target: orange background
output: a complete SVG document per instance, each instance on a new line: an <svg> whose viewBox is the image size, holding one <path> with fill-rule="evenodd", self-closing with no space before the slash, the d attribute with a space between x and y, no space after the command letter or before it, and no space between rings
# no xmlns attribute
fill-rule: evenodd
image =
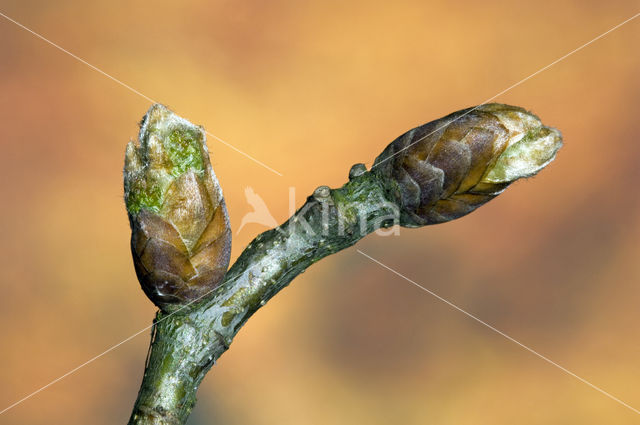
<svg viewBox="0 0 640 425"><path fill-rule="evenodd" d="M636 1L447 2L293 1L125 1L93 2L4 0L1 11L284 174L279 177L215 140L209 141L213 164L226 196L234 232L234 258L263 227L252 223L236 234L242 217L251 210L243 195L249 185L264 199L278 222L288 218L288 187L295 187L298 207L317 185L341 186L352 163L370 162L397 134L459 109L482 102L638 12ZM516 184L496 200L457 222L415 230L402 229L398 237L368 236L358 248L640 410L640 275L638 241L640 235L638 114L640 18L624 26L496 99L533 110L548 125L562 129L566 143L556 162L534 179ZM353 248L319 262L254 316L204 381L190 424L561 424L638 424L638 415L363 257ZM129 252L129 229L122 199L123 152L150 103L0 17L0 197L2 204L0 226L0 410L150 324L155 310L138 287ZM123 424L127 420L140 383L148 341L148 330L0 416L1 424Z"/></svg>

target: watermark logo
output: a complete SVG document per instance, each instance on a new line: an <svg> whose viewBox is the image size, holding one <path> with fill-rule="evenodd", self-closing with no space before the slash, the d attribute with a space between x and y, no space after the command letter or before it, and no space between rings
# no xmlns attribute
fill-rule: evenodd
<svg viewBox="0 0 640 425"><path fill-rule="evenodd" d="M339 214L332 202L330 189L324 185L315 190L313 197L320 205L320 212L316 213L315 224L313 227L306 217L312 217L307 214L314 204L307 202L296 214L296 199L294 186L289 188L289 214L290 218L287 225L278 227L278 223L269 209L263 198L251 187L245 187L245 200L253 209L242 217L240 226L237 231L236 236L249 224L258 224L270 229L274 228L281 232L285 232L285 227L291 233L298 225L308 234L321 234L325 236L330 234L339 235L355 232L363 236L373 231L380 236L399 236L399 218L400 214L396 204L385 201L376 206L375 213L373 218L371 208L364 208L360 210L355 206L343 208Z"/></svg>
<svg viewBox="0 0 640 425"><path fill-rule="evenodd" d="M259 224L271 228L275 227L279 224L277 222L271 213L262 197L256 193L252 187L245 187L245 197L247 202L254 210L243 216L240 226L236 234L239 234L246 224Z"/></svg>

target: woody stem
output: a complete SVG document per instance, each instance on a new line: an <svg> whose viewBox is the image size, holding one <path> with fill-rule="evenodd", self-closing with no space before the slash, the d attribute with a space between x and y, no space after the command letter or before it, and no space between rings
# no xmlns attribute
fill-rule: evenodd
<svg viewBox="0 0 640 425"><path fill-rule="evenodd" d="M249 317L308 267L320 259L351 246L367 234L398 223L398 207L390 200L382 180L373 173L365 172L352 177L350 181L338 190L320 187L292 217L282 225L259 235L249 244L226 275L224 281L209 297L180 311L172 313L159 312L156 319L151 346L142 384L129 421L130 425L160 424L177 425L185 423L195 403L197 390L203 378L215 362L228 348L236 334Z"/></svg>

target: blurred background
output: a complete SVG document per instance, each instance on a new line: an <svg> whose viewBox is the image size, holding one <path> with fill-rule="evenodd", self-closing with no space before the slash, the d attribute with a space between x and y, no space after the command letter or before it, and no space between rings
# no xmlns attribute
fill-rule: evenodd
<svg viewBox="0 0 640 425"><path fill-rule="evenodd" d="M237 233L242 217L252 210L244 198L248 186L263 198L279 223L289 216L289 190L294 187L298 207L317 185L342 186L353 163L370 163L393 138L415 126L484 101L638 12L638 1L447 2L293 1L113 1L103 2L3 0L0 11L187 118L282 174L277 175L211 138L212 163L224 190L234 232L233 258L265 227L251 223ZM369 236L356 247L635 407L640 409L640 299L638 162L640 18L625 25L495 100L528 108L565 134L565 146L554 163L534 179L514 185L496 200L456 222L414 230L402 229L398 237ZM205 379L189 424L456 424L633 424L640 416L368 260L352 248L319 262L256 314ZM137 284L129 251L129 229L122 198L123 152L150 103L0 16L0 200L0 336L0 410L152 323L155 310ZM147 331L0 416L1 424L126 424L141 380L150 335Z"/></svg>

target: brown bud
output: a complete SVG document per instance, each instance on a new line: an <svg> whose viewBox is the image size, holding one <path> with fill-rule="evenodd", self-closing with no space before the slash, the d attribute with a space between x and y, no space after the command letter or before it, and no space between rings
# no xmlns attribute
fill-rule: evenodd
<svg viewBox="0 0 640 425"><path fill-rule="evenodd" d="M130 142L127 147L124 173L125 199L132 230L131 246L137 276L145 293L158 306L165 311L188 304L210 293L222 280L229 264L231 236L227 212L221 189L211 167L203 129L179 117L162 105L155 104L151 107L143 119L138 142Z"/></svg>
<svg viewBox="0 0 640 425"><path fill-rule="evenodd" d="M411 130L394 140L375 161L371 171L385 178L392 196L400 207L401 213L400 222L403 226L414 227L445 222L465 215L497 196L511 183L520 178L533 176L553 160L562 143L560 131L542 125L538 117L522 108L500 104L487 104L459 111Z"/></svg>

